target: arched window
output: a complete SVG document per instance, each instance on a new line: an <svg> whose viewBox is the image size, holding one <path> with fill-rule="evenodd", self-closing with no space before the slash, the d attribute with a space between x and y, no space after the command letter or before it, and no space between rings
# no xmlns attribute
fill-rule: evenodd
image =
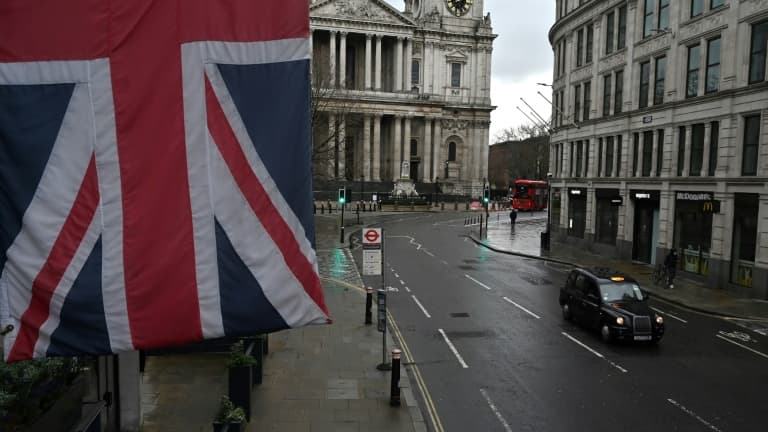
<svg viewBox="0 0 768 432"><path fill-rule="evenodd" d="M448 156L448 161L456 161L456 143L452 141L452 142L449 143Z"/></svg>

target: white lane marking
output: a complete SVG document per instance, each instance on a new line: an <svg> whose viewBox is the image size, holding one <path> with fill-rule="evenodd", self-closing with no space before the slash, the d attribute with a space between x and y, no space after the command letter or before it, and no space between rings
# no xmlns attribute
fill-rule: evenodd
<svg viewBox="0 0 768 432"><path fill-rule="evenodd" d="M443 329L438 329L439 332L443 337L450 349L456 357L463 368L468 368L468 366L457 350L453 344L448 338L446 334Z"/></svg>
<svg viewBox="0 0 768 432"><path fill-rule="evenodd" d="M465 277L471 280L477 284L483 287L488 290L492 290L492 288L486 285L470 276L466 274L465 273Z"/></svg>
<svg viewBox="0 0 768 432"><path fill-rule="evenodd" d="M394 276L397 278L399 278L399 274L398 273L394 273Z"/></svg>
<svg viewBox="0 0 768 432"><path fill-rule="evenodd" d="M767 359L768 359L768 354L766 354L748 347L744 345L727 338L722 336L718 334L717 337L721 339L736 345L740 347L750 351Z"/></svg>
<svg viewBox="0 0 768 432"><path fill-rule="evenodd" d="M708 428L714 431L722 432L720 429L708 422L692 411L674 400L668 397L667 401L703 424Z"/></svg>
<svg viewBox="0 0 768 432"><path fill-rule="evenodd" d="M412 290L408 289L410 288L406 286L405 289L409 294L411 291Z"/></svg>
<svg viewBox="0 0 768 432"><path fill-rule="evenodd" d="M464 242L467 242L468 240L469 239L465 237L464 240Z"/></svg>
<svg viewBox="0 0 768 432"><path fill-rule="evenodd" d="M434 258L436 256L430 252L426 250L423 250L425 253Z"/></svg>
<svg viewBox="0 0 768 432"><path fill-rule="evenodd" d="M522 310L537 319L541 319L540 316L539 316L522 306L516 303L510 299L506 297L503 297L504 300Z"/></svg>
<svg viewBox="0 0 768 432"><path fill-rule="evenodd" d="M768 336L768 329L755 329L754 332L759 334L763 336Z"/></svg>
<svg viewBox="0 0 768 432"><path fill-rule="evenodd" d="M609 360L603 355L578 340L565 332L562 332L562 334L598 357L603 359L622 372L627 373L628 371L622 367L615 363Z"/></svg>
<svg viewBox="0 0 768 432"><path fill-rule="evenodd" d="M443 260L441 260L442 263L446 265L450 265L449 264L447 261Z"/></svg>
<svg viewBox="0 0 768 432"><path fill-rule="evenodd" d="M657 312L670 317L671 318L675 319L684 323L688 323L689 322L672 314L658 309L654 307L651 307L651 309Z"/></svg>
<svg viewBox="0 0 768 432"><path fill-rule="evenodd" d="M489 406L494 414L500 422L504 428L505 432L513 432L510 426L490 398L488 394L485 389L480 389L480 391Z"/></svg>
<svg viewBox="0 0 768 432"><path fill-rule="evenodd" d="M422 311L427 318L431 318L431 316L427 311L426 309L416 297L415 295L412 295L412 297L415 302Z"/></svg>
<svg viewBox="0 0 768 432"><path fill-rule="evenodd" d="M400 280L398 281L402 284L400 285L405 285L405 282L402 280Z"/></svg>

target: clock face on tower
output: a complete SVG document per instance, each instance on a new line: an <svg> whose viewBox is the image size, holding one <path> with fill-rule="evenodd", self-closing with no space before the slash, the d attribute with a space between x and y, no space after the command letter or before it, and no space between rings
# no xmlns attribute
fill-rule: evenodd
<svg viewBox="0 0 768 432"><path fill-rule="evenodd" d="M466 14L469 10L472 5L473 0L446 0L446 5L453 15L457 16L462 16Z"/></svg>

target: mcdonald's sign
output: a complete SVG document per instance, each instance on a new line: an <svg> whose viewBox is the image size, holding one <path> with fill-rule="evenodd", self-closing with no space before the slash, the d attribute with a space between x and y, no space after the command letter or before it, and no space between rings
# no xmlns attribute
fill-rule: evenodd
<svg viewBox="0 0 768 432"><path fill-rule="evenodd" d="M702 212L705 213L720 213L720 201L718 200L709 200L707 201L702 201Z"/></svg>

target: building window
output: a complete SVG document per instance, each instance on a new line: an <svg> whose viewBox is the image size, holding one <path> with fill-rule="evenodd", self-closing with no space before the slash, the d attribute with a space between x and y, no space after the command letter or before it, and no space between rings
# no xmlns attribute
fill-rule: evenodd
<svg viewBox="0 0 768 432"><path fill-rule="evenodd" d="M420 61L416 59L413 59L412 62L411 79L411 83L414 84L419 84L420 82Z"/></svg>
<svg viewBox="0 0 768 432"><path fill-rule="evenodd" d="M603 116L610 116L610 107L612 95L612 77L610 74L604 76L603 84L604 88L603 97Z"/></svg>
<svg viewBox="0 0 768 432"><path fill-rule="evenodd" d="M640 64L640 78L639 101L639 108L644 108L648 106L649 89L650 71L650 62L645 62Z"/></svg>
<svg viewBox="0 0 768 432"><path fill-rule="evenodd" d="M574 91L574 119L575 121L579 121L579 116L581 108L581 87L580 85L576 85Z"/></svg>
<svg viewBox="0 0 768 432"><path fill-rule="evenodd" d="M565 40L562 40L560 50L561 62L560 64L561 70L560 74L561 76L565 74L566 66L566 57Z"/></svg>
<svg viewBox="0 0 768 432"><path fill-rule="evenodd" d="M701 15L703 12L703 6L704 0L691 0L691 12L690 14L691 18Z"/></svg>
<svg viewBox="0 0 768 432"><path fill-rule="evenodd" d="M461 63L451 63L451 87L456 88L460 87L461 83Z"/></svg>
<svg viewBox="0 0 768 432"><path fill-rule="evenodd" d="M657 162L655 169L656 173L656 176L661 176L663 165L664 141L664 130L660 128L657 132L657 146L656 150Z"/></svg>
<svg viewBox="0 0 768 432"><path fill-rule="evenodd" d="M714 176L717 166L718 147L719 135L719 123L720 122L716 121L711 122L710 137L710 155L708 171L708 176Z"/></svg>
<svg viewBox="0 0 768 432"><path fill-rule="evenodd" d="M742 166L741 175L757 175L757 167L758 151L760 131L760 114L745 117L744 137L743 150Z"/></svg>
<svg viewBox="0 0 768 432"><path fill-rule="evenodd" d="M724 0L711 0L710 7L710 9L714 9L723 5L724 4Z"/></svg>
<svg viewBox="0 0 768 432"><path fill-rule="evenodd" d="M615 75L615 86L614 109L614 114L622 113L623 97L623 71L617 71Z"/></svg>
<svg viewBox="0 0 768 432"><path fill-rule="evenodd" d="M678 136L677 169L677 176L679 177L683 176L685 157L686 128L684 126L680 126L678 130Z"/></svg>
<svg viewBox="0 0 768 432"><path fill-rule="evenodd" d="M650 36L652 32L653 26L654 4L656 0L645 0L645 4L643 24L643 38Z"/></svg>
<svg viewBox="0 0 768 432"><path fill-rule="evenodd" d="M663 103L665 86L666 57L660 57L656 59L655 66L655 71L654 94L653 104L658 105Z"/></svg>
<svg viewBox="0 0 768 432"><path fill-rule="evenodd" d="M416 139L412 139L410 142L410 156L417 156L418 154L418 142Z"/></svg>
<svg viewBox="0 0 768 432"><path fill-rule="evenodd" d="M584 29L580 29L577 31L577 35L576 58L576 67L582 66L583 62L583 56L584 34Z"/></svg>
<svg viewBox="0 0 768 432"><path fill-rule="evenodd" d="M701 174L703 162L704 140L705 132L704 124L695 124L692 126L690 160L690 169L689 176L700 176Z"/></svg>
<svg viewBox="0 0 768 432"><path fill-rule="evenodd" d="M657 23L657 29L665 29L669 28L669 8L670 0L660 0L659 5L659 11Z"/></svg>
<svg viewBox="0 0 768 432"><path fill-rule="evenodd" d="M588 176L589 170L589 163L590 145L590 141L585 139L584 144L584 168L583 172L585 173L585 177Z"/></svg>
<svg viewBox="0 0 768 432"><path fill-rule="evenodd" d="M584 146L582 141L577 141L577 146L576 167L576 171L574 177L581 177L582 171L584 152Z"/></svg>
<svg viewBox="0 0 768 432"><path fill-rule="evenodd" d="M584 85L584 101L583 110L582 121L586 121L590 119L591 103L591 82L585 82Z"/></svg>
<svg viewBox="0 0 768 432"><path fill-rule="evenodd" d="M593 58L594 33L594 30L592 25L587 26L586 47L586 63L588 64L592 62Z"/></svg>
<svg viewBox="0 0 768 432"><path fill-rule="evenodd" d="M614 35L615 15L614 11L607 14L606 23L606 45L605 50L606 54L611 54L614 50Z"/></svg>
<svg viewBox="0 0 768 432"><path fill-rule="evenodd" d="M606 169L605 176L609 177L614 175L613 171L614 153L614 136L608 136L606 142Z"/></svg>
<svg viewBox="0 0 768 432"><path fill-rule="evenodd" d="M450 143L449 141L448 152L448 161L456 161L456 143L452 141Z"/></svg>
<svg viewBox="0 0 768 432"><path fill-rule="evenodd" d="M635 133L633 134L632 163L632 168L630 176L635 176L638 172L637 167L638 169L639 157L639 133Z"/></svg>
<svg viewBox="0 0 768 432"><path fill-rule="evenodd" d="M768 46L768 20L752 25L752 32L750 53L749 84L765 81L766 59L766 53Z"/></svg>
<svg viewBox="0 0 768 432"><path fill-rule="evenodd" d="M652 163L653 153L653 131L647 131L643 133L643 151L642 158L643 162L642 171L642 176L646 177L650 176L653 169Z"/></svg>
<svg viewBox="0 0 768 432"><path fill-rule="evenodd" d="M696 45L688 47L687 77L686 82L686 97L694 97L698 95L698 77L699 67L700 49L699 45Z"/></svg>
<svg viewBox="0 0 768 432"><path fill-rule="evenodd" d="M718 37L708 41L707 54L707 64L705 82L705 93L711 93L719 90L720 72L720 55L721 39Z"/></svg>
<svg viewBox="0 0 768 432"><path fill-rule="evenodd" d="M615 174L617 177L621 175L622 159L622 135L617 135L616 140L615 147L616 145L615 156L617 169Z"/></svg>
<svg viewBox="0 0 768 432"><path fill-rule="evenodd" d="M598 158L597 163L597 177L601 177L603 173L602 174L602 170L603 150L604 150L603 145L603 138L598 138L598 150L597 154Z"/></svg>
<svg viewBox="0 0 768 432"><path fill-rule="evenodd" d="M617 43L617 49L623 49L626 45L626 28L627 14L626 5L619 8L618 28Z"/></svg>

